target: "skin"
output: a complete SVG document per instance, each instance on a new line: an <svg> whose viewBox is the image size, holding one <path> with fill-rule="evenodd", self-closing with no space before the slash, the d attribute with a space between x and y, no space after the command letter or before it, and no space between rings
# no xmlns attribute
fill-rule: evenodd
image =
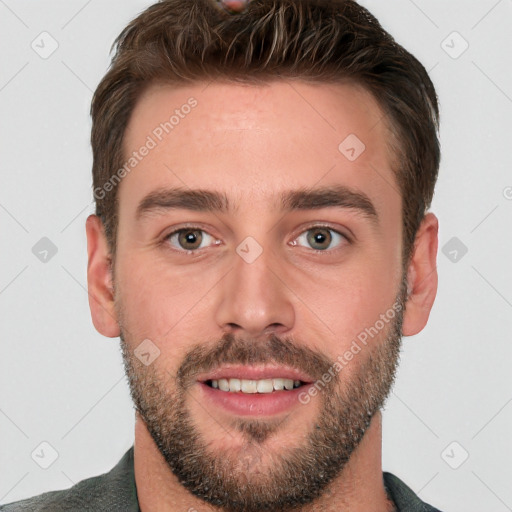
<svg viewBox="0 0 512 512"><path fill-rule="evenodd" d="M162 352L149 368L168 377L167 388L173 390L173 377L191 345L210 344L227 333L256 340L270 333L289 337L333 360L348 349L353 339L388 310L395 300L403 277L401 201L386 140L391 138L378 105L370 94L353 84L311 84L276 82L262 86L219 83L187 85L181 88L153 84L138 101L124 138L126 155L142 146L151 132L192 95L199 104L122 181L119 187L119 222L114 276L110 271L110 256L101 221L92 214L86 224L89 257L88 274L91 313L96 330L108 337L119 337L122 328L131 351L149 337ZM383 487L381 457L381 415L378 411L346 467L316 502L300 510L392 510ZM141 510L216 510L190 494L170 471L141 418L137 414L135 436L135 474ZM420 333L427 321L437 290L436 258L438 222L432 213L426 215L416 236L415 249L406 270L409 292L403 322L403 336ZM377 222L353 209L334 207L283 213L275 196L287 190L343 185L368 196L377 211ZM155 189L178 187L223 191L234 207L230 212L194 212L183 209L155 212L137 221L136 210L141 199ZM204 401L197 387L191 387L187 405L197 428L215 452L243 443L242 434L232 429L232 416ZM307 406L293 407L290 421L264 442L269 458L261 461L263 471L271 456L299 445L317 418L320 398L316 396ZM191 255L165 241L165 236L186 223L195 224L221 242ZM299 236L318 223L352 236L333 248L316 252ZM351 163L337 148L348 134L356 134L367 149ZM248 235L254 238L264 251L253 263L247 264L234 250ZM364 350L343 369L344 379L350 379L369 353ZM375 346L383 341L384 331L370 341Z"/></svg>

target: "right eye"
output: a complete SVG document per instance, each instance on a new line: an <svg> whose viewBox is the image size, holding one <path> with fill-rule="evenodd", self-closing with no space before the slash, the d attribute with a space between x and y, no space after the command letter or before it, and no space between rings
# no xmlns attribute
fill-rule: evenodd
<svg viewBox="0 0 512 512"><path fill-rule="evenodd" d="M215 238L203 230L195 228L182 228L169 234L166 239L174 248L180 251L196 251L219 242L214 239Z"/></svg>

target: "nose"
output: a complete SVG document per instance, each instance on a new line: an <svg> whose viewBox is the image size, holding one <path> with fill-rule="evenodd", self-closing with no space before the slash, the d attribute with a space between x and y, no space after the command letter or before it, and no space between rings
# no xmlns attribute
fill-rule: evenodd
<svg viewBox="0 0 512 512"><path fill-rule="evenodd" d="M216 321L222 331L242 336L246 335L254 338L270 334L282 335L289 331L293 328L295 320L295 310L293 302L293 293L286 284L279 269L279 265L277 261L271 258L270 251L264 251L255 261L249 262L234 253L234 265L222 284L221 291L216 310Z"/></svg>

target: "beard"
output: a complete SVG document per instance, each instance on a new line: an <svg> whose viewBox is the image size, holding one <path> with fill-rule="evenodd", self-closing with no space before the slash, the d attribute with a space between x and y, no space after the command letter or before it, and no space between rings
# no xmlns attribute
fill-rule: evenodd
<svg viewBox="0 0 512 512"><path fill-rule="evenodd" d="M273 335L264 341L241 339L229 334L213 345L196 345L186 354L175 376L159 375L154 365L146 367L138 360L121 333L123 359L133 402L164 459L181 484L191 493L206 502L228 512L288 511L313 502L341 472L360 443L374 416L383 406L393 384L399 359L405 295L402 286L394 316L388 324L384 341L376 339L361 349L362 360L349 380L342 379L343 369L318 391L319 411L312 427L300 445L270 452L264 443L281 430L285 432L285 419L234 418L233 427L244 441L229 448L230 433L225 429L224 450L212 450L191 416L187 400L190 388L196 383L195 376L223 364L282 364L295 367L318 380L333 367L334 362L321 353L301 346L289 339L282 339Z"/></svg>

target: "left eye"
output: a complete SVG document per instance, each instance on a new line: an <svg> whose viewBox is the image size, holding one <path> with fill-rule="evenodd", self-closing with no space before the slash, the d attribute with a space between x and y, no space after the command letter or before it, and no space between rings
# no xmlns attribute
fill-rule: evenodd
<svg viewBox="0 0 512 512"><path fill-rule="evenodd" d="M296 239L299 245L305 246L317 250L326 250L338 246L345 238L343 235L329 228L323 227L316 227L307 230Z"/></svg>
<svg viewBox="0 0 512 512"><path fill-rule="evenodd" d="M179 250L194 251L205 247L215 243L215 239L203 230L190 228L183 228L172 233L166 238L173 247Z"/></svg>

